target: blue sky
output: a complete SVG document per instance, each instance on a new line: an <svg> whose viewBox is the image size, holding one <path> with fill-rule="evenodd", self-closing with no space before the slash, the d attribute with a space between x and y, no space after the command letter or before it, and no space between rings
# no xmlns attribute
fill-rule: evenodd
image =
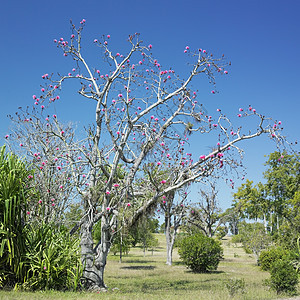
<svg viewBox="0 0 300 300"><path fill-rule="evenodd" d="M300 2L296 0L284 1L275 0L245 1L235 0L225 1L179 0L167 1L135 1L131 0L99 1L94 0L78 1L67 1L12 0L2 1L0 14L1 18L0 77L0 146L6 141L2 138L9 132L10 121L6 116L15 112L19 106L32 105L32 95L39 92L42 81L41 75L45 73L68 72L72 65L53 44L53 38L70 37L70 18L77 25L84 17L87 21L84 33L84 43L88 46L85 50L89 58L95 59L95 50L92 41L103 34L110 34L116 50L126 47L126 40L129 34L139 32L146 44L151 43L155 54L164 66L174 68L178 74L186 74L187 68L183 51L186 44L192 49L202 48L219 55L224 54L232 63L228 76L217 79L218 94L212 95L204 77L198 84L200 97L207 110L214 112L218 107L230 115L235 115L239 107L246 107L250 104L260 112L282 121L289 141L299 140L300 80ZM274 145L260 137L256 142L246 144L246 153L245 164L248 169L248 179L256 181L261 180L265 155L275 150ZM83 102L75 100L72 111L67 110L67 102L77 98L71 91L71 87L64 92L65 103L58 104L56 108L65 121L72 120L80 124L93 119L93 114ZM229 207L232 190L221 184L219 199L222 207Z"/></svg>

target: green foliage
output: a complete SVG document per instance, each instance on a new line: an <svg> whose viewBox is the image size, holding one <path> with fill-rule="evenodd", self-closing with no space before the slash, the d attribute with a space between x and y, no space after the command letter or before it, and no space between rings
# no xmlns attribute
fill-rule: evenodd
<svg viewBox="0 0 300 300"><path fill-rule="evenodd" d="M242 243L242 241L243 237L239 234L232 236L231 242L237 244L238 243Z"/></svg>
<svg viewBox="0 0 300 300"><path fill-rule="evenodd" d="M147 216L143 216L138 222L135 226L130 229L130 233L132 237L132 244L134 247L137 243L141 243L143 245L144 249L146 249L151 246L151 243L153 243L153 239L155 239L153 234L158 231L158 228L159 224L158 220L151 218Z"/></svg>
<svg viewBox="0 0 300 300"><path fill-rule="evenodd" d="M229 293L229 295L233 297L233 296L239 292L244 293L245 291L245 280L243 279L232 278L225 281L225 286L227 289Z"/></svg>
<svg viewBox="0 0 300 300"><path fill-rule="evenodd" d="M43 224L38 226L32 227L28 234L29 249L26 255L26 264L28 268L26 276L26 280L22 287L33 290L55 289L60 290L76 290L78 287L82 269L80 258L79 245L79 239L70 237L66 229L62 228L55 228L55 226L50 224Z"/></svg>
<svg viewBox="0 0 300 300"><path fill-rule="evenodd" d="M283 293L295 294L298 282L298 275L296 271L290 263L289 261L283 259L279 259L274 262L271 266L270 272L271 276L269 280L267 280L267 284L279 294L285 292Z"/></svg>
<svg viewBox="0 0 300 300"><path fill-rule="evenodd" d="M262 251L260 254L259 259L259 263L263 271L269 271L271 267L272 264L276 261L280 259L282 259L286 261L292 261L295 257L295 253L281 247L271 247Z"/></svg>
<svg viewBox="0 0 300 300"><path fill-rule="evenodd" d="M246 253L253 253L258 261L259 256L262 250L266 249L269 245L271 243L271 239L269 235L265 233L265 230L263 224L259 223L251 223L241 222L239 226L239 230L243 247L245 249Z"/></svg>
<svg viewBox="0 0 300 300"><path fill-rule="evenodd" d="M34 191L31 185L30 181L34 174L28 170L28 166L20 159L15 155L10 153L8 154L5 153L4 145L0 150L0 285L8 284L12 285L18 281L23 281L26 273L26 269L24 265L23 259L26 252L26 220L28 217L27 212L29 199L34 199Z"/></svg>
<svg viewBox="0 0 300 300"><path fill-rule="evenodd" d="M228 228L227 227L223 225L224 226L219 226L217 229L215 234L216 238L218 238L220 240L225 237L228 232Z"/></svg>
<svg viewBox="0 0 300 300"><path fill-rule="evenodd" d="M131 247L133 238L132 237L128 232L122 232L122 230L118 232L114 238L113 243L110 250L115 256L118 252L123 254L128 255L129 252Z"/></svg>
<svg viewBox="0 0 300 300"><path fill-rule="evenodd" d="M180 257L183 261L192 271L197 272L208 272L214 270L216 270L221 259L223 254L223 250L219 241L217 241L212 238L207 237L201 234L195 234L195 235L184 238L181 242L178 250Z"/></svg>

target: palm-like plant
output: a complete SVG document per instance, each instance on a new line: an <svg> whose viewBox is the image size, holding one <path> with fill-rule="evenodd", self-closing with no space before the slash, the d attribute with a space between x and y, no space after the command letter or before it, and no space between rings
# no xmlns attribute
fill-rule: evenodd
<svg viewBox="0 0 300 300"><path fill-rule="evenodd" d="M0 283L2 286L6 282L13 283L19 281L23 281L26 273L24 262L23 264L26 251L26 220L29 216L28 206L29 200L34 194L30 181L34 176L24 161L12 153L6 153L5 146L0 148Z"/></svg>

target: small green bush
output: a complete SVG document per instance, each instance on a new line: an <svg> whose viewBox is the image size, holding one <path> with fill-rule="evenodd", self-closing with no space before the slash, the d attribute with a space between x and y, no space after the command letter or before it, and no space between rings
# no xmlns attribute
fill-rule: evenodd
<svg viewBox="0 0 300 300"><path fill-rule="evenodd" d="M245 291L245 280L243 279L232 278L225 281L225 285L228 291L230 296L234 296L235 294L239 292L244 293Z"/></svg>
<svg viewBox="0 0 300 300"><path fill-rule="evenodd" d="M281 247L269 247L271 248L262 251L259 257L259 266L260 264L262 270L267 271L269 271L271 267L272 263L279 259L283 259L289 261L293 260L294 256L292 252Z"/></svg>
<svg viewBox="0 0 300 300"><path fill-rule="evenodd" d="M279 259L272 263L270 270L271 277L270 278L267 282L267 284L279 294L282 293L295 294L298 282L298 275L296 271L290 263L289 261L283 259Z"/></svg>
<svg viewBox="0 0 300 300"><path fill-rule="evenodd" d="M194 234L196 235L189 236L183 239L180 244L178 250L180 257L183 261L192 271L197 272L208 272L214 270L216 270L221 259L223 254L223 250L219 241L213 239L208 237L201 234Z"/></svg>

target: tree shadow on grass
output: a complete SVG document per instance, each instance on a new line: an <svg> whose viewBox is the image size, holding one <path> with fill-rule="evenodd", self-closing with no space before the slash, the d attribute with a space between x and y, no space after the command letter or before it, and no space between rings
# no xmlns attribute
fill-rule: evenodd
<svg viewBox="0 0 300 300"><path fill-rule="evenodd" d="M156 261L146 260L133 259L131 260L127 260L123 262L126 263L135 263L144 264L149 263L153 263Z"/></svg>
<svg viewBox="0 0 300 300"><path fill-rule="evenodd" d="M138 266L127 266L121 267L121 269L136 270L153 270L157 267L153 266L142 266L136 265Z"/></svg>
<svg viewBox="0 0 300 300"><path fill-rule="evenodd" d="M184 272L188 273L199 274L208 274L206 275L213 274L220 274L225 273L227 272L217 270L213 271L203 272L196 272L188 269Z"/></svg>

